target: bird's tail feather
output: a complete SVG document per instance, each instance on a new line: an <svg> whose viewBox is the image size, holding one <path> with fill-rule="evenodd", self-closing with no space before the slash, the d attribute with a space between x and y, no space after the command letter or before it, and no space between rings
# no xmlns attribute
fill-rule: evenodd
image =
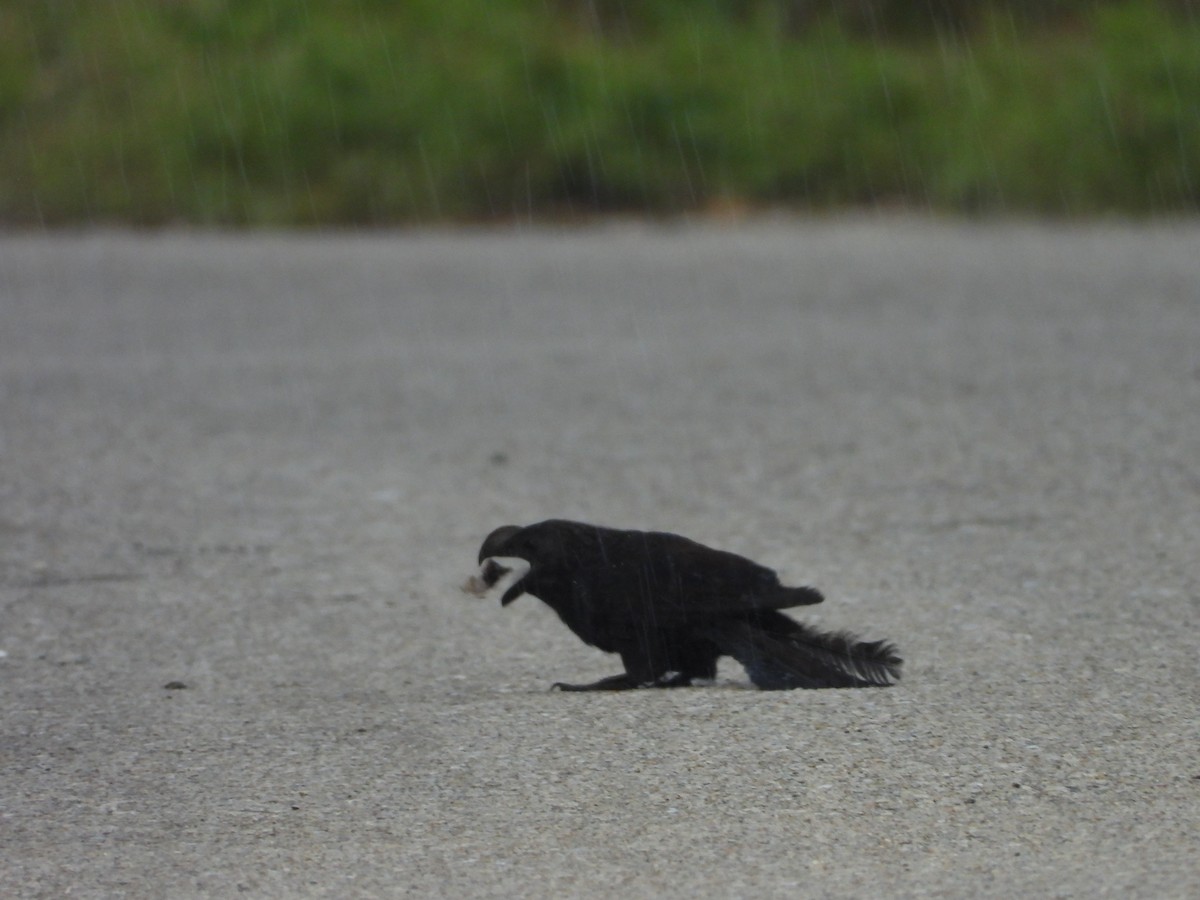
<svg viewBox="0 0 1200 900"><path fill-rule="evenodd" d="M744 666L752 682L763 689L889 686L899 679L902 661L894 645L885 641L864 642L845 632L824 633L790 620L786 631L750 621L723 623L720 629L714 629L708 638Z"/></svg>

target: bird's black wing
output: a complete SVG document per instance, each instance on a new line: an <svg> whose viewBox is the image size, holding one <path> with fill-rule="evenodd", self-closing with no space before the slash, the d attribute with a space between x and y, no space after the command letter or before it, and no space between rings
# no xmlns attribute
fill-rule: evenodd
<svg viewBox="0 0 1200 900"><path fill-rule="evenodd" d="M697 617L718 617L752 610L779 609L820 602L822 596L812 588L787 588L780 585L776 572L733 553L714 549L682 536L664 532L621 531L576 523L554 522L556 536L576 580L591 587L598 595L619 598L624 602L651 606L660 625L693 621Z"/></svg>

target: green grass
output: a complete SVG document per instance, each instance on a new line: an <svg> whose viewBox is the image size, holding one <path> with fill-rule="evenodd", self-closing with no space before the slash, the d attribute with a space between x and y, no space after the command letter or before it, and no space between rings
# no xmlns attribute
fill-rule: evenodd
<svg viewBox="0 0 1200 900"><path fill-rule="evenodd" d="M1200 21L1144 3L1085 5L1077 16L1034 28L999 10L962 30L870 36L831 19L788 30L771 2L648 3L638 23L594 28L571 2L462 0L255 2L9 0L0 11L0 222L249 225L372 224L534 216L598 210L691 211L726 203L817 208L885 203L957 211L1069 215L1194 213L1200 205Z"/></svg>

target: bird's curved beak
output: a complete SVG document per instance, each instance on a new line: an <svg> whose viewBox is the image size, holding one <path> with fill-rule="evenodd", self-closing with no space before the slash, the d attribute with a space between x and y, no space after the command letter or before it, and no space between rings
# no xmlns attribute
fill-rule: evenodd
<svg viewBox="0 0 1200 900"><path fill-rule="evenodd" d="M524 593L524 577L508 588L502 596L500 601L502 606L508 605Z"/></svg>

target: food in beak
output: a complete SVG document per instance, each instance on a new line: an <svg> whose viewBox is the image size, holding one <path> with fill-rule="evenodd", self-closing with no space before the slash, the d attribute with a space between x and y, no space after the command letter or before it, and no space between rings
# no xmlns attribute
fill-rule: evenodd
<svg viewBox="0 0 1200 900"><path fill-rule="evenodd" d="M471 576L462 587L463 591L478 597L484 596L502 578L513 570L500 565L492 558L485 560L479 571Z"/></svg>

